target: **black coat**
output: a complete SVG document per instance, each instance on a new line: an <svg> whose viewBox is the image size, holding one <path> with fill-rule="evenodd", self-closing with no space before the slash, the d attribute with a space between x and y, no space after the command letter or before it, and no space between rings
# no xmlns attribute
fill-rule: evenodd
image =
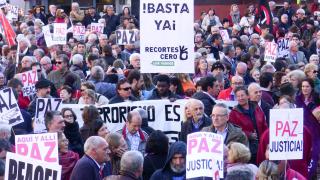
<svg viewBox="0 0 320 180"><path fill-rule="evenodd" d="M151 95L148 99L149 100L160 100L162 99L159 94L157 90L157 88L156 88L152 90L152 94ZM176 99L181 99L181 97L175 94L171 93L172 92L168 90L168 92L166 96L169 98L167 99L173 99L171 98Z"/></svg>
<svg viewBox="0 0 320 180"><path fill-rule="evenodd" d="M148 155L144 157L143 171L143 175L142 175L144 180L149 180L153 173L158 169L162 168L165 164L165 163L167 156L166 154L148 154Z"/></svg>
<svg viewBox="0 0 320 180"><path fill-rule="evenodd" d="M193 127L192 121L193 120L189 119L188 120L182 123L181 127L181 131L179 135L179 140L185 142L187 141L187 135L191 133L192 133L192 125ZM199 131L203 130L201 129L203 128L211 125L212 121L211 118L210 118L206 116L204 114L202 118L203 122L200 126Z"/></svg>
<svg viewBox="0 0 320 180"><path fill-rule="evenodd" d="M101 17L97 14L93 15L95 16L87 15L84 17L83 22L84 26L86 26L86 28L89 24L94 23L98 23L98 21L100 18Z"/></svg>
<svg viewBox="0 0 320 180"><path fill-rule="evenodd" d="M120 18L116 15L109 16L108 14L107 14L102 17L105 19L106 23L106 30L108 37L109 37L112 32L116 30L116 27L120 25Z"/></svg>
<svg viewBox="0 0 320 180"><path fill-rule="evenodd" d="M64 133L66 137L69 141L69 149L79 154L79 158L80 157L84 154L83 147L83 141L80 134L79 130L79 126L77 122L75 120L74 123L71 123L65 122L66 127L65 125Z"/></svg>
<svg viewBox="0 0 320 180"><path fill-rule="evenodd" d="M200 100L204 105L204 111L207 116L210 116L212 112L213 106L216 104L213 98L209 96L209 95L205 93L200 91L200 92L195 93L192 97L192 98Z"/></svg>
<svg viewBox="0 0 320 180"><path fill-rule="evenodd" d="M118 103L125 102L123 98L119 95L117 93L117 95L110 99L109 104L113 104ZM130 101L138 101L138 99L131 95L129 98Z"/></svg>

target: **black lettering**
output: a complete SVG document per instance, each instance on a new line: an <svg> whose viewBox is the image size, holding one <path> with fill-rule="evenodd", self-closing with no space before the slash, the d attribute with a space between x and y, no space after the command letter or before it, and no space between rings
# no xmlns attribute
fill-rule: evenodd
<svg viewBox="0 0 320 180"><path fill-rule="evenodd" d="M172 112L168 109L172 107L172 105L165 105L165 117L166 121L173 121L173 119L169 118L169 114Z"/></svg>
<svg viewBox="0 0 320 180"><path fill-rule="evenodd" d="M159 21L159 23L156 19L155 22L155 23L157 27L157 30L160 30L160 26L162 22L162 20Z"/></svg>
<svg viewBox="0 0 320 180"><path fill-rule="evenodd" d="M55 108L56 112L57 111L62 101L62 99L55 98L54 101L55 102L57 102L57 104Z"/></svg>
<svg viewBox="0 0 320 180"><path fill-rule="evenodd" d="M23 176L22 172L25 167L25 162L23 162L19 161L18 166L18 174L17 178L20 179L24 179L24 174Z"/></svg>
<svg viewBox="0 0 320 180"><path fill-rule="evenodd" d="M150 122L154 122L155 120L155 107L153 106L148 106L146 110L148 114L148 121Z"/></svg>
<svg viewBox="0 0 320 180"><path fill-rule="evenodd" d="M129 44L128 41L128 39L125 31L124 30L122 40L122 44Z"/></svg>
<svg viewBox="0 0 320 180"><path fill-rule="evenodd" d="M33 164L28 163L27 166L26 171L25 180L33 180Z"/></svg>
<svg viewBox="0 0 320 180"><path fill-rule="evenodd" d="M12 159L10 159L9 162L8 179L12 180L10 179L16 179L17 177L17 173L18 167L16 166L18 166L16 161Z"/></svg>
<svg viewBox="0 0 320 180"><path fill-rule="evenodd" d="M180 13L185 13L183 12L189 13L189 11L188 7L186 3L183 3Z"/></svg>
<svg viewBox="0 0 320 180"><path fill-rule="evenodd" d="M179 123L180 119L180 114L176 111L178 111L179 108L180 110L180 105L174 105L173 109L173 113L175 114L177 118L175 119L174 120L174 121L178 121Z"/></svg>
<svg viewBox="0 0 320 180"><path fill-rule="evenodd" d="M57 177L58 173L56 170L53 170L53 174L52 178L53 180L57 180L59 178Z"/></svg>
<svg viewBox="0 0 320 180"><path fill-rule="evenodd" d="M129 30L130 38L129 42L130 40L130 44L134 44L135 40L135 33L132 29L130 32Z"/></svg>
<svg viewBox="0 0 320 180"><path fill-rule="evenodd" d="M120 123L125 122L126 122L126 119L125 114L127 113L126 108L127 107L119 107L119 115Z"/></svg>
<svg viewBox="0 0 320 180"><path fill-rule="evenodd" d="M44 176L44 171L42 167L41 166L37 166L34 171L34 180L43 180Z"/></svg>
<svg viewBox="0 0 320 180"><path fill-rule="evenodd" d="M8 92L9 98L9 108L12 109L16 107L17 106L16 102L14 105L12 100L14 97L10 88L8 88L3 90L4 94L6 92Z"/></svg>
<svg viewBox="0 0 320 180"><path fill-rule="evenodd" d="M52 170L47 168L45 170L45 180L49 180L52 175Z"/></svg>
<svg viewBox="0 0 320 180"><path fill-rule="evenodd" d="M116 107L112 107L111 109L111 113L112 123L119 123L118 114L118 108Z"/></svg>
<svg viewBox="0 0 320 180"><path fill-rule="evenodd" d="M121 36L121 31L116 31L116 44L120 44Z"/></svg>
<svg viewBox="0 0 320 180"><path fill-rule="evenodd" d="M52 109L51 99L48 99L45 110L45 112L51 111Z"/></svg>
<svg viewBox="0 0 320 180"><path fill-rule="evenodd" d="M111 112L110 111L110 107L104 107L103 110L104 121L110 123L111 123L111 120L109 116L108 116Z"/></svg>
<svg viewBox="0 0 320 180"><path fill-rule="evenodd" d="M0 94L0 112L2 113L3 112L3 108L7 108L5 109L9 110L9 108L2 96Z"/></svg>
<svg viewBox="0 0 320 180"><path fill-rule="evenodd" d="M162 13L165 13L163 5L160 3L159 2L156 12L157 14L160 10Z"/></svg>

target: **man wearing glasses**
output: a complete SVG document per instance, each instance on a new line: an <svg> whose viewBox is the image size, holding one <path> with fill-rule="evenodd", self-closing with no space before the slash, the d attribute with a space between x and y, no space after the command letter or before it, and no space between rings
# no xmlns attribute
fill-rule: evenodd
<svg viewBox="0 0 320 180"><path fill-rule="evenodd" d="M119 103L122 102L137 101L138 99L133 96L132 93L132 89L131 85L126 79L123 79L119 80L116 86L117 91L117 95L110 99L109 104Z"/></svg>
<svg viewBox="0 0 320 180"><path fill-rule="evenodd" d="M217 103L213 108L211 116L212 124L209 126L205 127L200 131L207 132L211 132L219 134L223 136L225 146L231 142L238 142L248 146L248 141L246 136L242 130L241 129L241 128L229 122L229 112L228 108L225 104L221 103Z"/></svg>
<svg viewBox="0 0 320 180"><path fill-rule="evenodd" d="M226 89L221 91L219 94L218 99L220 99L230 101L234 101L236 100L236 96L235 95L234 90L236 87L244 85L244 81L242 77L238 75L236 75L232 77L231 81L231 85L230 87Z"/></svg>

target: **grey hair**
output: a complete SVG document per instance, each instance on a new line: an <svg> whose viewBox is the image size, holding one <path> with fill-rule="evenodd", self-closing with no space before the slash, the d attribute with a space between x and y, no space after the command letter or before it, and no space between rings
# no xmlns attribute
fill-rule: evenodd
<svg viewBox="0 0 320 180"><path fill-rule="evenodd" d="M43 60L47 62L48 63L52 64L51 59L47 56L43 56L40 61Z"/></svg>
<svg viewBox="0 0 320 180"><path fill-rule="evenodd" d="M35 48L34 53L36 52L39 53L41 57L44 57L45 55L45 53L43 49L38 49L40 48L36 49Z"/></svg>
<svg viewBox="0 0 320 180"><path fill-rule="evenodd" d="M122 171L135 172L133 173L140 171L140 170L143 166L143 163L144 159L142 153L138 151L128 151L123 154L123 155L120 162L120 168Z"/></svg>
<svg viewBox="0 0 320 180"><path fill-rule="evenodd" d="M295 77L298 78L299 82L301 82L305 77L306 79L306 76L304 72L302 70L298 69L296 70L290 71L287 75L287 77L291 78L289 77L293 76Z"/></svg>
<svg viewBox="0 0 320 180"><path fill-rule="evenodd" d="M138 53L135 53L131 54L129 60L130 60L130 64L133 60L133 59L140 58L140 54Z"/></svg>
<svg viewBox="0 0 320 180"><path fill-rule="evenodd" d="M9 138L10 140L11 134L11 127L7 122L1 121L0 122L0 136L6 136L1 138L3 138L8 140Z"/></svg>
<svg viewBox="0 0 320 180"><path fill-rule="evenodd" d="M100 144L104 143L105 141L106 143L106 140L99 136L93 136L89 137L86 141L84 145L84 152L87 153L87 152L100 146Z"/></svg>
<svg viewBox="0 0 320 180"><path fill-rule="evenodd" d="M249 91L253 88L256 87L261 88L261 86L257 83L254 82L250 83L248 87L248 91Z"/></svg>
<svg viewBox="0 0 320 180"><path fill-rule="evenodd" d="M276 73L276 71L275 67L271 64L267 64L263 65L261 69L261 73L268 72L265 70L269 69L272 69L274 74L275 71Z"/></svg>
<svg viewBox="0 0 320 180"><path fill-rule="evenodd" d="M213 108L220 107L220 108L224 108L227 114L229 114L229 107L224 103L219 103L215 104Z"/></svg>
<svg viewBox="0 0 320 180"><path fill-rule="evenodd" d="M137 108L134 110L138 111L142 119L147 119L148 118L148 114L146 110L141 108Z"/></svg>
<svg viewBox="0 0 320 180"><path fill-rule="evenodd" d="M78 65L82 63L83 61L83 55L79 54L76 54L72 56L72 63L76 65Z"/></svg>
<svg viewBox="0 0 320 180"><path fill-rule="evenodd" d="M91 77L95 80L99 81L103 81L104 79L104 73L105 75L103 68L100 66L94 66L93 68L92 66L91 73Z"/></svg>

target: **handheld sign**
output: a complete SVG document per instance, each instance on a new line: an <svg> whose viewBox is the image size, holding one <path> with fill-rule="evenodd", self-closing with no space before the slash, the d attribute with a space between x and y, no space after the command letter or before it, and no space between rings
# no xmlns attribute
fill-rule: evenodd
<svg viewBox="0 0 320 180"><path fill-rule="evenodd" d="M12 126L16 125L20 123L24 122L23 118L18 105L15 97L11 88L8 88L0 90L0 122L5 122Z"/></svg>
<svg viewBox="0 0 320 180"><path fill-rule="evenodd" d="M218 167L219 173L220 178L223 178L223 139L222 135L217 134L208 132L198 132L187 135L187 146L186 169L186 178L209 177L216 179L216 177L215 173Z"/></svg>
<svg viewBox="0 0 320 180"><path fill-rule="evenodd" d="M119 45L123 45L134 44L136 40L136 35L135 30L117 30L116 33L116 43Z"/></svg>
<svg viewBox="0 0 320 180"><path fill-rule="evenodd" d="M44 34L45 41L47 46L50 47L53 45L54 45L54 43L52 39L52 34L50 32L50 28L49 26L51 25L45 25L47 26L43 26L42 29L42 30Z"/></svg>
<svg viewBox="0 0 320 180"><path fill-rule="evenodd" d="M103 34L104 26L102 23L91 23L91 27L90 25L91 29L91 32L99 33Z"/></svg>
<svg viewBox="0 0 320 180"><path fill-rule="evenodd" d="M47 132L46 129L44 121L44 119L46 112L56 110L58 110L60 105L62 101L62 99L56 98L37 98L36 103L36 109L34 125L34 132L36 133L40 133Z"/></svg>
<svg viewBox="0 0 320 180"><path fill-rule="evenodd" d="M41 134L20 135L16 135L15 142L15 149L16 153L27 157L43 161L45 161L49 163L54 163L59 164L58 153L58 142L57 133L43 133Z"/></svg>
<svg viewBox="0 0 320 180"><path fill-rule="evenodd" d="M269 159L272 160L303 159L303 111L302 107L297 109L270 109L270 131L269 138L270 136L269 147Z"/></svg>
<svg viewBox="0 0 320 180"><path fill-rule="evenodd" d="M73 26L73 37L77 39L79 41L83 41L85 40L85 36L86 30L85 26L80 26L76 25L78 26Z"/></svg>
<svg viewBox="0 0 320 180"><path fill-rule="evenodd" d="M140 7L140 43L141 73L194 73L194 40L193 38L194 34L193 30L194 8L194 0L141 0Z"/></svg>
<svg viewBox="0 0 320 180"><path fill-rule="evenodd" d="M0 0L0 8L1 8L5 7L7 3L6 0Z"/></svg>
<svg viewBox="0 0 320 180"><path fill-rule="evenodd" d="M27 96L32 95L36 93L35 85L38 80L38 76L36 71L33 71L31 70L26 72L18 74L18 75L21 79L21 81L23 85L22 92L23 90L23 96Z"/></svg>
<svg viewBox="0 0 320 180"><path fill-rule="evenodd" d="M7 13L6 17L11 20L17 20L18 18L18 13L19 9L18 7L7 3L6 5Z"/></svg>
<svg viewBox="0 0 320 180"><path fill-rule="evenodd" d="M5 180L42 180L46 179L55 180L60 180L61 178L61 166L58 164L54 164L46 163L46 162L33 159L17 154L9 152L8 151L6 155L5 176Z"/></svg>
<svg viewBox="0 0 320 180"><path fill-rule="evenodd" d="M275 61L277 57L277 44L273 42L265 42L265 50L264 61L271 63L271 62L275 62Z"/></svg>
<svg viewBox="0 0 320 180"><path fill-rule="evenodd" d="M53 26L54 28L52 40L54 44L58 44L62 45L66 44L67 38L67 24L65 23L54 23Z"/></svg>
<svg viewBox="0 0 320 180"><path fill-rule="evenodd" d="M289 53L289 39L287 39L283 38L283 39L278 40L277 45L278 43L278 57L287 57Z"/></svg>
<svg viewBox="0 0 320 180"><path fill-rule="evenodd" d="M220 35L221 35L223 41L225 42L230 40L230 38L227 30L225 29L221 30L218 31L220 31Z"/></svg>

